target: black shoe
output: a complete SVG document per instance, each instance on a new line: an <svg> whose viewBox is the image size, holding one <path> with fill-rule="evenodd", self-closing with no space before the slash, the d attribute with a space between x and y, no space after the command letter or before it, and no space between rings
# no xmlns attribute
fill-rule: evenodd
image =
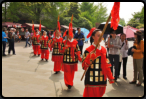
<svg viewBox="0 0 146 99"><path fill-rule="evenodd" d="M41 54L37 55L40 56L40 55Z"/></svg>
<svg viewBox="0 0 146 99"><path fill-rule="evenodd" d="M35 53L34 56L36 56Z"/></svg>
<svg viewBox="0 0 146 99"><path fill-rule="evenodd" d="M30 43L29 48L31 45Z"/></svg>
<svg viewBox="0 0 146 99"><path fill-rule="evenodd" d="M12 54L15 55L17 54Z"/></svg>
<svg viewBox="0 0 146 99"><path fill-rule="evenodd" d="M47 58L46 61L47 62L48 62Z"/></svg>
<svg viewBox="0 0 146 99"><path fill-rule="evenodd" d="M68 85L68 89L71 89L71 85Z"/></svg>
<svg viewBox="0 0 146 99"><path fill-rule="evenodd" d="M57 74L59 72L57 71L54 73Z"/></svg>
<svg viewBox="0 0 146 99"><path fill-rule="evenodd" d="M43 59L40 60L43 61Z"/></svg>
<svg viewBox="0 0 146 99"><path fill-rule="evenodd" d="M136 81L132 81L130 82L128 83L130 84L136 84Z"/></svg>
<svg viewBox="0 0 146 99"><path fill-rule="evenodd" d="M123 77L123 79L127 80L127 77Z"/></svg>
<svg viewBox="0 0 146 99"><path fill-rule="evenodd" d="M26 45L25 48L27 47Z"/></svg>
<svg viewBox="0 0 146 99"><path fill-rule="evenodd" d="M136 84L137 87L141 86L141 84Z"/></svg>

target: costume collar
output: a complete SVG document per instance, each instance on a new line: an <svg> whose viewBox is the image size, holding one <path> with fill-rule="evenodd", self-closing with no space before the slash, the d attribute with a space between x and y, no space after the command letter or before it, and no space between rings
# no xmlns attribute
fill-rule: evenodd
<svg viewBox="0 0 146 99"><path fill-rule="evenodd" d="M58 39L61 37L56 37Z"/></svg>
<svg viewBox="0 0 146 99"><path fill-rule="evenodd" d="M69 42L73 42L73 38L70 40L68 39Z"/></svg>
<svg viewBox="0 0 146 99"><path fill-rule="evenodd" d="M97 47L97 49L101 50L101 46L100 44L98 49ZM97 46L95 45L93 41L92 45L95 47Z"/></svg>

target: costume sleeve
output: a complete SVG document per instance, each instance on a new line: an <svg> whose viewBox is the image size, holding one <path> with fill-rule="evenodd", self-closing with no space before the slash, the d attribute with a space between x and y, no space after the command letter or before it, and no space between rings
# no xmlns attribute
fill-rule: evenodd
<svg viewBox="0 0 146 99"><path fill-rule="evenodd" d="M87 57L89 53L86 49L83 55L82 64L82 69L86 70L89 66L90 62L91 61L85 58Z"/></svg>
<svg viewBox="0 0 146 99"><path fill-rule="evenodd" d="M110 83L114 83L114 78L112 74L111 70L110 66L111 68L111 64L108 58L107 57L108 56L104 56L106 57L106 66L105 65L106 69L105 70L107 71L105 71Z"/></svg>
<svg viewBox="0 0 146 99"><path fill-rule="evenodd" d="M141 41L140 44L140 50L135 49L134 52L135 53L144 52L144 41Z"/></svg>
<svg viewBox="0 0 146 99"><path fill-rule="evenodd" d="M61 44L61 49L58 51L63 54L65 51L64 43Z"/></svg>
<svg viewBox="0 0 146 99"><path fill-rule="evenodd" d="M81 61L82 61L82 58L80 56L81 52L78 45L77 43L75 51L77 56L78 56L78 60Z"/></svg>

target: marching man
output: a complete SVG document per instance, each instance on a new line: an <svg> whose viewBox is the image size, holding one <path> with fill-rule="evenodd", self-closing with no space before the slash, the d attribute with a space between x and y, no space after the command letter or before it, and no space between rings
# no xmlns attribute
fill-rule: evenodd
<svg viewBox="0 0 146 99"><path fill-rule="evenodd" d="M52 61L54 61L54 69L53 69L56 75L59 71L60 73L61 67L61 66L63 58L63 54L58 51L61 49L61 45L63 41L63 40L64 39L59 36L60 34L59 30L56 30L54 34L54 37L51 44L51 48L53 48L52 57Z"/></svg>
<svg viewBox="0 0 146 99"><path fill-rule="evenodd" d="M41 48L40 46L41 52L41 58L43 62L43 60L44 58L47 62L49 58L49 52L48 47L49 45L48 36L46 36L46 31L43 31L43 36L41 38L41 42L40 40Z"/></svg>
<svg viewBox="0 0 146 99"><path fill-rule="evenodd" d="M40 41L39 40L40 36L37 31L36 34L34 32L34 36L32 38L33 42L32 40L33 44L34 56L36 56L36 53L39 57L40 55Z"/></svg>
<svg viewBox="0 0 146 99"><path fill-rule="evenodd" d="M106 57L106 50L102 45L101 47L100 43L96 50L94 54L93 51L95 48L100 36L102 32L101 30L94 28L93 27L90 31L90 32L87 36L88 39L91 35L94 40L94 41L90 47L89 45L88 49L87 47L84 53L82 63L83 61L82 66L82 67L85 71L87 68L87 71L85 75L85 88L83 93L83 97L102 97L104 94L106 89L107 81L107 76L108 78L110 83L114 83L114 77L112 75L111 68L110 70L111 64L110 65L109 61Z"/></svg>
<svg viewBox="0 0 146 99"><path fill-rule="evenodd" d="M73 87L73 82L75 71L79 70L78 69L78 60L81 61L82 61L82 58L80 56L80 50L78 45L78 41L74 40L73 37L72 27L72 23L70 23L69 26L69 31L66 31L64 35L65 36L66 36L66 34L68 39L63 41L60 52L63 53L63 60L62 67L62 71L64 71L64 79L65 85L69 88L67 89L71 89L72 85ZM72 17L73 19L73 16Z"/></svg>

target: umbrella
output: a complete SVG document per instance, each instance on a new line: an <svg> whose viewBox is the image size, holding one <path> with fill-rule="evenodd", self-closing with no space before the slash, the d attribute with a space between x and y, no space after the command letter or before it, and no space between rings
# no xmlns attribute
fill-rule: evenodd
<svg viewBox="0 0 146 99"><path fill-rule="evenodd" d="M116 31L117 34L123 33L123 26L119 24L118 23L118 27ZM109 33L114 30L110 27L111 22L109 22L107 27L105 31L105 34ZM98 28L99 29L103 30L104 26L106 23L107 22L104 22L100 24Z"/></svg>
<svg viewBox="0 0 146 99"><path fill-rule="evenodd" d="M124 26L126 27L123 27L123 33L126 34L126 38L133 38L134 36L134 31L135 33L138 29L128 26ZM120 36L119 34L118 36Z"/></svg>
<svg viewBox="0 0 146 99"><path fill-rule="evenodd" d="M88 41L90 38L91 37L87 38L87 36L90 31L88 29L84 28L80 28L81 30L81 32L83 32L85 39L85 41ZM78 32L77 30L76 33Z"/></svg>

